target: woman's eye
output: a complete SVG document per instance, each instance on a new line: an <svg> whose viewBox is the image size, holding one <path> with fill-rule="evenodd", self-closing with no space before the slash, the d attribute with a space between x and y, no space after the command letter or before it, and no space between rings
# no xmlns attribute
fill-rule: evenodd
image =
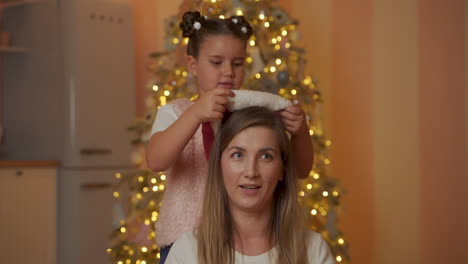
<svg viewBox="0 0 468 264"><path fill-rule="evenodd" d="M271 159L274 157L272 155L268 153L263 153L265 154L262 154L261 158L264 159Z"/></svg>
<svg viewBox="0 0 468 264"><path fill-rule="evenodd" d="M237 159L242 157L242 154L239 152L234 152L231 156L232 158L236 158Z"/></svg>
<svg viewBox="0 0 468 264"><path fill-rule="evenodd" d="M219 65L223 62L217 61L211 61L212 64L217 65Z"/></svg>

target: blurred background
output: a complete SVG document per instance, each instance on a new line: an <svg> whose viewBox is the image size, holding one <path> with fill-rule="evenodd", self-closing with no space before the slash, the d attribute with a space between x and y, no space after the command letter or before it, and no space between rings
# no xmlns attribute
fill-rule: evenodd
<svg viewBox="0 0 468 264"><path fill-rule="evenodd" d="M466 125L468 121L468 0L350 0L346 1L278 0L278 4L298 21L299 45L306 50L307 70L319 80L323 98L322 118L327 136L331 139L329 167L332 175L338 179L345 190L338 222L349 244L350 263L468 263L468 135ZM146 115L146 99L152 92L146 88L153 74L148 69L150 52L165 50L165 30L167 17L180 12L182 0L46 0L42 1L0 0L0 123L1 127L0 166L0 263L112 263L105 250L109 247L115 212L112 186L117 173L133 172L131 136L125 129L135 118Z"/></svg>

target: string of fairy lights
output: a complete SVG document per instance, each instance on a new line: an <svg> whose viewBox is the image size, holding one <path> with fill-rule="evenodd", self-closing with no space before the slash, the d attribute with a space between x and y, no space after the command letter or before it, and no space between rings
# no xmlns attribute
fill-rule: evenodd
<svg viewBox="0 0 468 264"><path fill-rule="evenodd" d="M133 162L139 168L139 172L127 174L115 173L116 182L113 193L116 203L114 210L114 231L111 235L110 247L107 251L113 263L122 264L140 264L159 263L159 250L154 242L156 235L154 225L157 221L165 186L166 174L153 172L145 167L144 154L145 143L149 140L151 127L157 108L179 97L196 98L194 82L185 65L184 56L188 39L183 37L178 26L182 13L187 10L199 10L203 15L225 19L233 15L244 15L252 25L254 33L248 41L246 64L246 78L243 89L260 90L278 94L294 102L299 103L306 113L310 135L313 139L315 155L314 167L307 178L300 181L300 189L298 195L307 216L308 227L322 234L326 239L338 263L349 263L348 244L343 233L338 230L336 220L341 208L340 200L344 192L338 181L328 175L328 168L331 162L327 152L332 142L325 137L321 120L321 106L323 99L317 79L305 73L305 51L296 45L299 39L298 22L294 20L272 0L185 0L181 6L181 13L166 20L165 39L166 51L151 54L152 63L148 67L155 77L146 85L153 93L144 101L149 113L144 117L135 119L134 123L130 125L129 130L135 133L135 151L132 155Z"/></svg>

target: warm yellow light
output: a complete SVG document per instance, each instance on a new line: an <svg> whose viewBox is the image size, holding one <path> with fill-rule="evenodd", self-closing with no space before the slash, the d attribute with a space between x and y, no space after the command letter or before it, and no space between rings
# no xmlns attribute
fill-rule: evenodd
<svg viewBox="0 0 468 264"><path fill-rule="evenodd" d="M162 185L159 185L159 189L162 190L164 190L165 186L164 188L164 185L160 184Z"/></svg>
<svg viewBox="0 0 468 264"><path fill-rule="evenodd" d="M141 176L139 176L138 179L139 182L143 182L144 180L145 179Z"/></svg>
<svg viewBox="0 0 468 264"><path fill-rule="evenodd" d="M256 79L260 79L261 78L261 74L260 73L256 73L255 76Z"/></svg>
<svg viewBox="0 0 468 264"><path fill-rule="evenodd" d="M166 181L166 177L163 173L163 175L161 175L160 179L164 181L165 179Z"/></svg>
<svg viewBox="0 0 468 264"><path fill-rule="evenodd" d="M311 129L310 128L309 133L311 136L314 135L314 131Z"/></svg>
<svg viewBox="0 0 468 264"><path fill-rule="evenodd" d="M175 71L176 75L180 75L181 74L181 70L179 69L178 69Z"/></svg>
<svg viewBox="0 0 468 264"><path fill-rule="evenodd" d="M272 66L270 67L270 71L274 73L275 71L276 73L276 67Z"/></svg>
<svg viewBox="0 0 468 264"><path fill-rule="evenodd" d="M260 21L261 20L265 19L265 17L264 13L260 13L259 16Z"/></svg>
<svg viewBox="0 0 468 264"><path fill-rule="evenodd" d="M114 193L113 191L113 196L116 198L120 197L119 196L119 194L116 190Z"/></svg>
<svg viewBox="0 0 468 264"><path fill-rule="evenodd" d="M250 56L246 58L246 62L250 64L251 63L253 62L252 56L251 58Z"/></svg>
<svg viewBox="0 0 468 264"><path fill-rule="evenodd" d="M143 189L143 193L144 191L145 193L149 191L149 188L145 186Z"/></svg>
<svg viewBox="0 0 468 264"><path fill-rule="evenodd" d="M325 159L324 162L327 166L328 165L332 162L328 159Z"/></svg>
<svg viewBox="0 0 468 264"><path fill-rule="evenodd" d="M107 254L108 252L110 254L112 250L113 249L108 248L107 250Z"/></svg>
<svg viewBox="0 0 468 264"><path fill-rule="evenodd" d="M116 179L120 179L121 178L121 174L120 173L116 173L115 176Z"/></svg>
<svg viewBox="0 0 468 264"><path fill-rule="evenodd" d="M312 81L310 76L307 76L303 81L304 85L308 85L311 84Z"/></svg>
<svg viewBox="0 0 468 264"><path fill-rule="evenodd" d="M142 197L141 193L137 193L136 196L137 199L141 199Z"/></svg>
<svg viewBox="0 0 468 264"><path fill-rule="evenodd" d="M278 66L279 65L282 63L281 59L277 58L275 62Z"/></svg>
<svg viewBox="0 0 468 264"><path fill-rule="evenodd" d="M277 42L277 39L275 38L273 38L271 42L274 44L278 43Z"/></svg>
<svg viewBox="0 0 468 264"><path fill-rule="evenodd" d="M303 197L305 194L303 191L300 191L299 194L299 196Z"/></svg>
<svg viewBox="0 0 468 264"><path fill-rule="evenodd" d="M265 73L268 73L269 71L268 67L265 67L264 70Z"/></svg>
<svg viewBox="0 0 468 264"><path fill-rule="evenodd" d="M184 45L187 45L189 41L189 38L184 38L183 41Z"/></svg>
<svg viewBox="0 0 468 264"><path fill-rule="evenodd" d="M160 90L159 89L158 85L153 85L152 90L156 92L156 91Z"/></svg>
<svg viewBox="0 0 468 264"><path fill-rule="evenodd" d="M275 45L275 50L279 50L280 49L280 45L278 44Z"/></svg>
<svg viewBox="0 0 468 264"><path fill-rule="evenodd" d="M255 46L255 40L250 40L249 44L251 45L249 46Z"/></svg>
<svg viewBox="0 0 468 264"><path fill-rule="evenodd" d="M285 93L286 93L286 89L282 88L279 90L279 94L282 95Z"/></svg>
<svg viewBox="0 0 468 264"><path fill-rule="evenodd" d="M157 253L157 258L160 259L160 253Z"/></svg>
<svg viewBox="0 0 468 264"><path fill-rule="evenodd" d="M131 262L130 258L129 260L128 258L126 261L126 264L130 264Z"/></svg>
<svg viewBox="0 0 468 264"><path fill-rule="evenodd" d="M149 204L150 206L154 206L155 205L155 201L153 200L151 200Z"/></svg>
<svg viewBox="0 0 468 264"><path fill-rule="evenodd" d="M147 219L144 221L145 225L149 225L150 224L150 220L148 219Z"/></svg>
<svg viewBox="0 0 468 264"><path fill-rule="evenodd" d="M125 227L121 227L120 229L121 233L125 233L126 232L126 228Z"/></svg>
<svg viewBox="0 0 468 264"><path fill-rule="evenodd" d="M147 261L143 260L142 259L141 264L146 264L146 262Z"/></svg>
<svg viewBox="0 0 468 264"><path fill-rule="evenodd" d="M178 44L179 43L179 39L177 38L173 38L172 42L174 43L172 44Z"/></svg>
<svg viewBox="0 0 468 264"><path fill-rule="evenodd" d="M312 184L307 184L306 188L307 186L307 190L308 188L309 190L313 188Z"/></svg>
<svg viewBox="0 0 468 264"><path fill-rule="evenodd" d="M211 0L212 3L216 3L216 0Z"/></svg>
<svg viewBox="0 0 468 264"><path fill-rule="evenodd" d="M142 247L141 250L142 252L146 252L149 250L145 247Z"/></svg>
<svg viewBox="0 0 468 264"><path fill-rule="evenodd" d="M130 249L129 252L130 255L133 255L134 253L134 251Z"/></svg>
<svg viewBox="0 0 468 264"><path fill-rule="evenodd" d="M295 28L295 25L289 25L289 30L295 30L296 26Z"/></svg>
<svg viewBox="0 0 468 264"><path fill-rule="evenodd" d="M297 94L297 90L296 89L292 89L291 92L292 95L296 95Z"/></svg>
<svg viewBox="0 0 468 264"><path fill-rule="evenodd" d="M316 94L314 94L313 97L314 100L316 100L320 97Z"/></svg>
<svg viewBox="0 0 468 264"><path fill-rule="evenodd" d="M155 222L157 221L157 216L152 216L151 219L154 223Z"/></svg>
<svg viewBox="0 0 468 264"><path fill-rule="evenodd" d="M281 34L283 35L281 36L285 36L289 33L285 30L283 30Z"/></svg>
<svg viewBox="0 0 468 264"><path fill-rule="evenodd" d="M183 71L182 74L183 77L186 77L187 76L187 72L185 71Z"/></svg>
<svg viewBox="0 0 468 264"><path fill-rule="evenodd" d="M330 140L326 140L325 144L328 148L331 144L331 141Z"/></svg>
<svg viewBox="0 0 468 264"><path fill-rule="evenodd" d="M270 24L267 20L264 24L264 25L267 29L270 25Z"/></svg>
<svg viewBox="0 0 468 264"><path fill-rule="evenodd" d="M279 36L276 38L279 43L282 39L282 38L283 37Z"/></svg>
<svg viewBox="0 0 468 264"><path fill-rule="evenodd" d="M311 212L312 215L317 215L317 210L316 209L312 209Z"/></svg>
<svg viewBox="0 0 468 264"><path fill-rule="evenodd" d="M325 191L322 193L324 197L327 197L328 196L328 192L326 191Z"/></svg>
<svg viewBox="0 0 468 264"><path fill-rule="evenodd" d="M157 179L156 178L152 178L151 181L152 185L153 184L157 183Z"/></svg>
<svg viewBox="0 0 468 264"><path fill-rule="evenodd" d="M342 261L342 257L341 256L337 256L336 259L339 263L340 262Z"/></svg>
<svg viewBox="0 0 468 264"><path fill-rule="evenodd" d="M220 15L219 18L221 19L225 19L225 16L224 15Z"/></svg>
<svg viewBox="0 0 468 264"><path fill-rule="evenodd" d="M242 16L243 14L242 10L240 9L239 8L236 12L236 13L238 16Z"/></svg>
<svg viewBox="0 0 468 264"><path fill-rule="evenodd" d="M286 43L285 46L285 47L289 49L291 46L291 44L290 43Z"/></svg>
<svg viewBox="0 0 468 264"><path fill-rule="evenodd" d="M170 95L170 91L166 90L165 89L164 94L165 96L169 96Z"/></svg>
<svg viewBox="0 0 468 264"><path fill-rule="evenodd" d="M158 186L153 186L152 191L153 189L153 193L154 192L158 191Z"/></svg>
<svg viewBox="0 0 468 264"><path fill-rule="evenodd" d="M337 191L334 191L333 194L333 196L337 197L339 194Z"/></svg>
<svg viewBox="0 0 468 264"><path fill-rule="evenodd" d="M343 243L344 245L344 239L343 238L339 238L338 241L338 243L342 245Z"/></svg>
<svg viewBox="0 0 468 264"><path fill-rule="evenodd" d="M123 264L123 262L122 261L118 261L117 264Z"/></svg>
<svg viewBox="0 0 468 264"><path fill-rule="evenodd" d="M313 176L314 179L319 179L319 177L320 177L318 173L314 173Z"/></svg>

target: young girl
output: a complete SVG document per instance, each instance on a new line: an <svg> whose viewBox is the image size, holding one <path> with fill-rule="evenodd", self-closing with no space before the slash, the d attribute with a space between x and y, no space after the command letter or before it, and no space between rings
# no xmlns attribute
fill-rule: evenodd
<svg viewBox="0 0 468 264"><path fill-rule="evenodd" d="M207 160L214 135L211 123L222 119L229 96L235 96L231 89L239 89L243 83L247 41L252 33L252 28L243 16L234 16L227 19L206 19L197 12L186 12L180 25L184 36L189 38L187 49L187 64L189 72L195 77L199 96L195 103L185 98L174 100L160 108L153 124L152 135L146 151L146 157L149 168L155 171L166 171L167 176L166 189L156 228L156 243L161 248L160 263L164 263L172 243L183 233L195 229L200 218L204 191L207 177ZM298 170L301 178L307 177L313 163L313 150L303 110L296 106L291 106L281 111L282 122L290 133Z"/></svg>

